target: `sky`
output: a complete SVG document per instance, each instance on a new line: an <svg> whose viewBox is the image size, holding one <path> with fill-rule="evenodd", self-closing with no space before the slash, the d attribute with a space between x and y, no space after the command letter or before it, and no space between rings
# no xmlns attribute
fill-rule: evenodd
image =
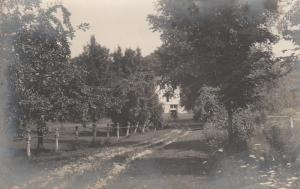
<svg viewBox="0 0 300 189"><path fill-rule="evenodd" d="M82 52L83 46L87 44L91 35L96 35L97 42L113 51L119 46L123 48L141 48L143 56L145 56L153 52L158 47L161 45L159 34L151 31L150 26L147 20L147 15L155 13L155 0L58 0L44 0L43 3L48 4L62 2L69 10L72 13L71 20L73 27L85 22L89 23L91 27L88 31L84 32L80 31L76 32L76 36L73 40L71 45L72 57L76 56ZM292 49L294 45L289 41L282 40L274 46L274 51L277 56L286 56L292 52L288 51L284 53L282 51L286 49Z"/></svg>
<svg viewBox="0 0 300 189"><path fill-rule="evenodd" d="M82 52L83 46L87 44L91 35L95 35L98 43L105 46L113 51L119 46L123 48L141 48L143 55L147 55L154 51L161 43L158 33L155 33L150 30L150 26L147 20L147 15L155 12L154 0L60 0L68 9L72 13L71 20L74 27L81 23L86 22L90 24L91 28L85 32L78 31L75 38L73 39L71 49L73 57ZM47 5L58 1L52 0L46 0Z"/></svg>

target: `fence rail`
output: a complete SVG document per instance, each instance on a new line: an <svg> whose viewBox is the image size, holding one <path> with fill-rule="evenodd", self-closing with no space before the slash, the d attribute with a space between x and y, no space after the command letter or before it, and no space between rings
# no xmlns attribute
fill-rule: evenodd
<svg viewBox="0 0 300 189"><path fill-rule="evenodd" d="M269 118L288 118L290 123L290 127L293 129L295 127L294 124L296 122L300 122L300 119L294 118L292 116L278 115L270 115L266 117Z"/></svg>
<svg viewBox="0 0 300 189"><path fill-rule="evenodd" d="M31 130L30 128L24 129L19 129L17 133L17 136L13 139L18 140L25 140L26 142L26 149L27 157L31 157L31 151L32 141L33 139L46 138L54 138L55 140L55 152L58 152L60 148L59 144L59 140L65 137L66 136L71 136L68 134L63 132L57 127L55 127L54 131L49 131L48 129L38 130ZM142 127L138 124L133 125L129 123L125 126L121 127L119 123L113 124L114 123L109 123L105 126L107 127L97 128L97 124L92 124L92 127L87 127L86 125L83 129L91 131L92 137L91 143L95 143L96 142L97 134L97 132L101 131L106 134L106 138L108 139L112 137L112 133L115 129L116 136L118 142L120 139L120 130L122 129L126 129L126 133L125 136L128 137L132 134L136 134L137 133L137 129L140 128L142 134L143 132L144 134L146 126L147 127L149 127L149 125L142 125ZM79 127L77 124L74 128L74 132L73 132L75 140L76 141L78 141L80 137L80 132ZM154 128L154 132L156 132L156 128ZM130 132L132 128L134 132Z"/></svg>

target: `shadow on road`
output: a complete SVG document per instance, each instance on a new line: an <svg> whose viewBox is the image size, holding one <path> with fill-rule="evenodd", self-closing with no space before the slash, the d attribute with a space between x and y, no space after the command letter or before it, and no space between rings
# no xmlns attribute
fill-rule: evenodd
<svg viewBox="0 0 300 189"><path fill-rule="evenodd" d="M206 159L202 158L192 157L189 157L185 158L149 158L136 161L132 164L130 169L128 172L129 176L137 176L141 175L145 176L146 175L151 176L151 175L155 176L160 175L188 175L201 176L206 174L206 169L202 162L206 161Z"/></svg>
<svg viewBox="0 0 300 189"><path fill-rule="evenodd" d="M211 147L207 146L209 145L205 143L205 142L197 140L194 140L190 141L181 141L175 142L164 147L164 149L168 149L185 150L189 150L200 151L206 153L210 153L211 151Z"/></svg>

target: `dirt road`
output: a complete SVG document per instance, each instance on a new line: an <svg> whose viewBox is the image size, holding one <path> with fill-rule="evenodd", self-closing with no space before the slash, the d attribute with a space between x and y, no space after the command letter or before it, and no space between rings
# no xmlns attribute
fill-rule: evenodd
<svg viewBox="0 0 300 189"><path fill-rule="evenodd" d="M17 175L23 175L22 179L6 188L11 189L256 189L279 188L299 188L298 186L300 161L296 163L294 168L283 169L282 167L275 167L264 170L259 169L258 163L236 158L232 156L227 156L219 160L209 158L208 154L213 154L210 147L206 144L203 130L196 128L174 128L172 129L162 130L155 133L151 132L143 135L136 135L123 140L118 143L106 148L95 148L91 151L87 151L80 155L69 154L69 158L63 157L52 160L46 159L44 162L32 163L33 167L24 167L22 170L17 166L23 173ZM214 167L214 163L221 165ZM215 172L211 173L214 168ZM254 157L251 155L250 159Z"/></svg>
<svg viewBox="0 0 300 189"><path fill-rule="evenodd" d="M188 137L190 139L191 132L186 129L171 129L166 132L159 132L152 136L140 141L122 145L122 141L118 146L107 148L102 150L70 162L51 170L52 169L43 170L39 175L41 176L35 176L22 184L16 185L11 188L16 189L31 189L35 188L44 189L53 188L66 189L70 188L87 189L116 188L134 188L131 186L135 185L135 188L144 188L149 184L149 188L158 188L150 184L161 184L161 188L165 188L164 178L161 176L174 171L174 175L178 174L182 171L186 173L190 171L191 173L196 171L199 176L205 173L198 173L196 164L207 157L205 153L196 152L191 148L187 152L180 149L187 145L191 147L190 144L185 144L184 139ZM131 174L142 175L142 178L133 176ZM148 176L153 175L152 180Z"/></svg>

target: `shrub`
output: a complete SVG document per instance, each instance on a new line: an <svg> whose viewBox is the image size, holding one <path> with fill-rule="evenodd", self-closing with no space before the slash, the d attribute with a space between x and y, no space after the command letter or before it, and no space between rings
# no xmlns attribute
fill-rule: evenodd
<svg viewBox="0 0 300 189"><path fill-rule="evenodd" d="M297 127L292 129L289 125L289 121L282 121L284 120L279 121L277 120L276 122L266 123L266 125L264 129L264 134L270 146L270 151L268 155L270 160L275 161L279 163L282 163L295 161L296 158L299 150L300 145L300 141L298 138L300 131Z"/></svg>
<svg viewBox="0 0 300 189"><path fill-rule="evenodd" d="M259 112L253 110L250 106L244 109L241 109L237 112L235 113L233 117L233 120L234 130L235 128L238 135L238 139L242 141L247 142L249 141L253 132L255 128L258 123Z"/></svg>
<svg viewBox="0 0 300 189"><path fill-rule="evenodd" d="M220 128L212 123L205 123L204 127L203 128L203 133L206 141L209 146L215 149L216 149L222 146L227 139L228 138L228 134L226 130L221 128Z"/></svg>

